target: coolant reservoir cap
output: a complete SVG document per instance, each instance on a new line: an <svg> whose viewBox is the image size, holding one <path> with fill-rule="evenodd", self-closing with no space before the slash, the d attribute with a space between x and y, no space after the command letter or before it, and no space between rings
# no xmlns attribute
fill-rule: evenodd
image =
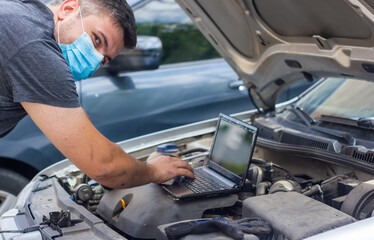
<svg viewBox="0 0 374 240"><path fill-rule="evenodd" d="M162 153L169 153L178 152L179 150L177 146L178 145L172 144L163 144L161 145L160 145L156 147L156 151Z"/></svg>

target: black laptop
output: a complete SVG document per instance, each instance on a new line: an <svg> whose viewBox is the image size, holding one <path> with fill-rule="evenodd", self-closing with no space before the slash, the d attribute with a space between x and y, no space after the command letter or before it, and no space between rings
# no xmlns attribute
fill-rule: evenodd
<svg viewBox="0 0 374 240"><path fill-rule="evenodd" d="M208 158L203 167L193 169L196 179L191 179L184 177L176 178L171 185L163 185L164 189L176 198L181 199L195 197L201 197L239 192L244 186L246 176L251 160L256 141L257 133L257 128L249 124L221 113L219 116L217 127L211 149Z"/></svg>

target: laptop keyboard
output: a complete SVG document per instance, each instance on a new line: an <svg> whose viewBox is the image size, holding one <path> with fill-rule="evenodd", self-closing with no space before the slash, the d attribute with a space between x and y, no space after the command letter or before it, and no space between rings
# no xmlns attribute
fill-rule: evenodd
<svg viewBox="0 0 374 240"><path fill-rule="evenodd" d="M200 168L194 170L195 178L196 179L184 178L183 178L178 182L182 185L186 187L195 193L211 192L225 190L230 188L226 186L216 179L211 175L204 171Z"/></svg>

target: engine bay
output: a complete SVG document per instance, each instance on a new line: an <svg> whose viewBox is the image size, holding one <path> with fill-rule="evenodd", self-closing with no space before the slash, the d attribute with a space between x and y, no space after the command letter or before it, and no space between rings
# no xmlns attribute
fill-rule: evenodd
<svg viewBox="0 0 374 240"><path fill-rule="evenodd" d="M158 226L191 219L226 217L230 219L240 219L244 217L259 217L269 222L273 229L272 235L260 236L260 239L296 239L300 236L307 237L331 229L373 216L374 204L374 183L372 175L357 169L333 163L325 162L321 159L312 158L273 151L266 148L256 147L247 176L245 187L240 193L215 198L184 201L174 199L163 191L160 186L153 184L130 189L121 189L111 190L90 179L81 172L73 172L58 178L60 184L70 196L71 200L82 206L105 222L114 230L129 239L151 239L156 237ZM178 148L172 154L182 158L189 159L191 167L195 168L203 165L212 141L212 133L200 137L172 143ZM151 147L134 153L137 158L145 161L160 154ZM301 228L297 225L301 220L295 216L306 216L308 229L298 235ZM282 223L286 219L293 219L294 227L285 228ZM320 224L315 224L316 213L321 217ZM284 209L274 215L268 215L269 211L274 213L278 211L269 209ZM261 205L265 201L267 206ZM308 205L315 206L308 209Z"/></svg>

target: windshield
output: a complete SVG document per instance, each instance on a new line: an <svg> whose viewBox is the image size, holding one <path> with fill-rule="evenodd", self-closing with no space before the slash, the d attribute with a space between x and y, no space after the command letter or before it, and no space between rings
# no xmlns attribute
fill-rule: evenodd
<svg viewBox="0 0 374 240"><path fill-rule="evenodd" d="M321 115L326 115L344 118L354 119L365 118L374 118L374 82L354 79L332 78L328 78L322 83L298 101L297 106L302 109L317 121Z"/></svg>

